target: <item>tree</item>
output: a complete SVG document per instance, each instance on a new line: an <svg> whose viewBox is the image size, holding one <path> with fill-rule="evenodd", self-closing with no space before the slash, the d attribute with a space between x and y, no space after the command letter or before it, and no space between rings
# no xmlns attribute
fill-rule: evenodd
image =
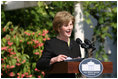
<svg viewBox="0 0 118 79"><path fill-rule="evenodd" d="M115 1L85 1L87 2L82 2L84 12L83 10L83 12L87 18L87 19L84 20L92 27L92 23L90 19L89 20L89 15L91 15L96 19L97 19L98 22L96 27L92 29L94 29L94 32L92 40L94 42L98 41L99 43L99 50L97 50L96 54L96 58L98 58L100 60L108 61L108 58L106 54L104 49L104 45L106 37L108 37L113 40L114 40L114 43L118 42L116 41L117 39L117 34L116 36L117 32L117 2Z"/></svg>

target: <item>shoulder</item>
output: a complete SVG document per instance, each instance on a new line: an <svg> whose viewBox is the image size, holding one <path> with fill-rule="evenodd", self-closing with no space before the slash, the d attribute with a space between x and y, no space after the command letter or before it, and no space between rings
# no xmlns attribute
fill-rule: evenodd
<svg viewBox="0 0 118 79"><path fill-rule="evenodd" d="M50 40L46 40L45 42L46 46L48 44L49 45L53 45L56 41L55 37L51 38Z"/></svg>

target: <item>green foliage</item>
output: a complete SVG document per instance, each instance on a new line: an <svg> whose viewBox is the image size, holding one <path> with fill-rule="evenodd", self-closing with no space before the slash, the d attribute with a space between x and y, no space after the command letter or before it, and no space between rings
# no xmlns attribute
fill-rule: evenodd
<svg viewBox="0 0 118 79"><path fill-rule="evenodd" d="M93 25L89 17L90 13L98 22L96 27L95 25L93 39L94 42L97 41L99 42L99 50L97 50L96 54L96 58L100 59L101 60L108 61L108 59L107 55L104 50L104 45L103 45L105 41L106 37L110 37L109 38L114 40L114 44L117 40L117 1L87 1L82 3L83 5L84 11L83 9L85 16L86 14L87 19L85 19L88 24L92 26Z"/></svg>
<svg viewBox="0 0 118 79"><path fill-rule="evenodd" d="M74 11L74 2L72 1L39 1L38 4L38 6L29 8L25 8L11 11L3 11L3 7L4 8L2 5L2 17L3 15L2 22L2 26L3 26L8 22L10 21L13 22L13 25L17 25L24 28L25 29L29 29L29 28L26 27L30 26L30 30L31 29L34 30L36 30L32 28L36 27L40 27L40 29L47 28L49 31L50 37L56 36L55 35L55 34L52 27L52 23L54 16L58 11L62 11L65 10L71 12L69 13L73 13ZM5 18L5 22L4 20Z"/></svg>
<svg viewBox="0 0 118 79"><path fill-rule="evenodd" d="M40 30L42 29L37 29L37 31L25 30L22 28L17 26L13 26L12 22L8 22L2 30L2 36L3 36L1 40L1 70L2 68L1 73L1 77L3 78L7 78L5 77L10 78L10 77L17 78L15 77L20 78L26 78L33 77L31 78L39 77L43 77L44 73L44 72L41 71L36 68L36 63L42 54L44 48L43 46L45 41L50 39L47 34L48 32L48 30L44 29Z"/></svg>

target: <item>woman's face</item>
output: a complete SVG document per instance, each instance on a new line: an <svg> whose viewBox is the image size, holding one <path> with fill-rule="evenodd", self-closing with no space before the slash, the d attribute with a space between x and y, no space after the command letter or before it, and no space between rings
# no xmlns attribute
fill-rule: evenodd
<svg viewBox="0 0 118 79"><path fill-rule="evenodd" d="M71 20L68 24L65 24L61 27L60 27L58 31L59 31L59 35L62 37L69 38L71 35L73 28L73 24Z"/></svg>

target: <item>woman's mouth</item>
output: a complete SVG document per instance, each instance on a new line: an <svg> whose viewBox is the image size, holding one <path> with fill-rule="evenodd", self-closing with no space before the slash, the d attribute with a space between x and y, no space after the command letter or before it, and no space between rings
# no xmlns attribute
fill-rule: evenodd
<svg viewBox="0 0 118 79"><path fill-rule="evenodd" d="M71 33L71 31L69 30L65 32L70 35Z"/></svg>

